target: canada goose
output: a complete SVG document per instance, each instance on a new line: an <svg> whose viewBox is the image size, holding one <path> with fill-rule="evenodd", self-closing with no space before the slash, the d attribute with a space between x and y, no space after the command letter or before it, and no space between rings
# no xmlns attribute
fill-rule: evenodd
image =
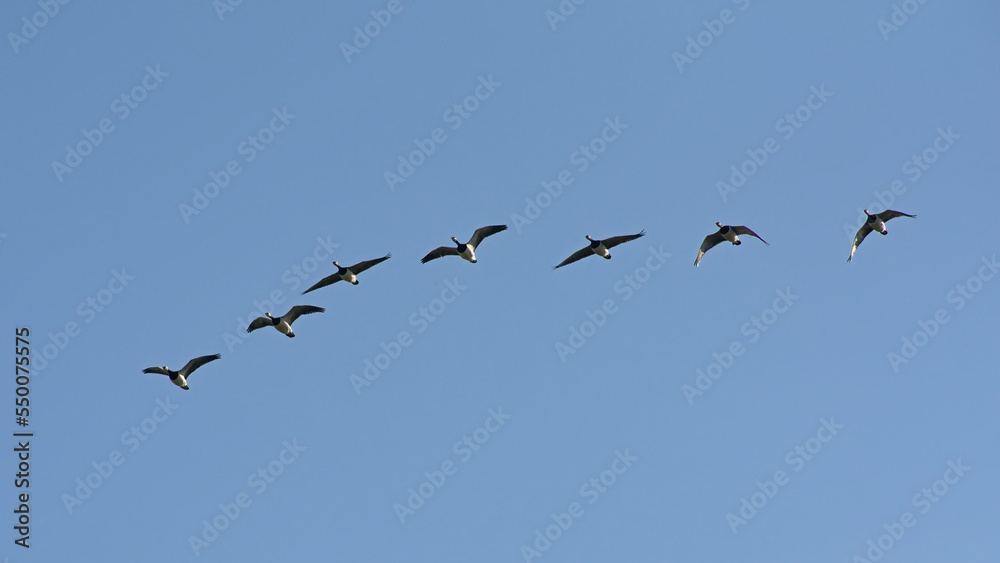
<svg viewBox="0 0 1000 563"><path fill-rule="evenodd" d="M468 243L463 244L459 242L457 238L453 236L451 239L458 246L454 247L442 246L432 251L421 259L421 263L426 263L432 260L451 255L455 255L473 263L477 262L475 254L475 250L483 240L487 237L507 229L507 225L496 225L479 228L475 231Z"/></svg>
<svg viewBox="0 0 1000 563"><path fill-rule="evenodd" d="M167 366L159 367L150 367L143 370L145 374L154 373L168 376L173 383L185 390L188 390L187 379L197 368L207 363L221 358L221 354L215 354L198 357L191 360L178 371L170 370Z"/></svg>
<svg viewBox="0 0 1000 563"><path fill-rule="evenodd" d="M354 285L358 285L357 275L374 266L390 258L392 254L387 254L386 256L371 260L360 262L347 268L340 266L337 260L332 263L338 268L337 272L322 279L307 290L302 293L305 294L317 289L330 285L341 280L346 281Z"/></svg>
<svg viewBox="0 0 1000 563"><path fill-rule="evenodd" d="M755 237L762 241L766 245L770 245L766 241L746 226L738 226L722 225L720 221L715 224L720 228L717 232L706 236L700 248L694 264L697 267L705 253L710 249L724 241L728 241L735 245L741 245L738 235L747 235Z"/></svg>
<svg viewBox="0 0 1000 563"><path fill-rule="evenodd" d="M265 313L266 317L259 317L252 322L247 329L248 333L260 328L267 326L273 326L280 332L289 337L294 337L295 335L291 328L292 323L300 316L304 314L319 313L325 312L324 308L307 305L293 306L285 315L278 317L273 317L269 312Z"/></svg>
<svg viewBox="0 0 1000 563"><path fill-rule="evenodd" d="M608 249L624 243L638 238L644 236L645 233L643 229L639 234L630 235L616 236L601 240L594 239L589 235L584 236L591 244L575 252L558 265L553 268L553 270L592 255L597 255L607 259L612 259Z"/></svg>
<svg viewBox="0 0 1000 563"><path fill-rule="evenodd" d="M912 215L892 210L887 210L877 214L871 214L866 209L863 210L867 217L866 221L857 232L853 242L851 252L847 262L851 262L855 251L868 234L874 231L878 232L883 235L888 234L884 223L896 217L916 217L916 215Z"/></svg>

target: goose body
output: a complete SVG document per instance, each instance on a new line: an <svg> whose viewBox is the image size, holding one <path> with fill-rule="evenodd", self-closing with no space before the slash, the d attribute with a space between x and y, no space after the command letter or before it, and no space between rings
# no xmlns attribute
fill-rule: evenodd
<svg viewBox="0 0 1000 563"><path fill-rule="evenodd" d="M158 367L150 367L143 370L143 373L154 373L168 376L172 383L185 390L189 389L187 382L187 378L199 367L207 363L221 358L221 354L215 354L195 358L191 360L179 370L175 371L170 369L166 366Z"/></svg>
<svg viewBox="0 0 1000 563"><path fill-rule="evenodd" d="M592 255L596 255L607 259L611 259L611 255L609 249L624 243L644 236L644 230L636 234L611 237L601 240L592 238L589 234L584 237L589 241L589 245L575 252L555 267L557 269L568 264L572 263Z"/></svg>
<svg viewBox="0 0 1000 563"><path fill-rule="evenodd" d="M865 222L857 232L853 242L851 252L846 262L851 262L854 254L861 242L872 232L878 232L883 235L887 235L887 230L884 223L896 217L915 217L917 216L893 210L887 210L877 214L871 214L866 209L863 210L867 217Z"/></svg>
<svg viewBox="0 0 1000 563"><path fill-rule="evenodd" d="M305 294L320 288L330 285L339 281L344 281L354 285L358 285L357 275L378 264L390 258L392 254L387 254L386 256L371 260L363 261L349 267L342 267L337 260L332 263L338 268L337 272L324 278L302 293Z"/></svg>
<svg viewBox="0 0 1000 563"><path fill-rule="evenodd" d="M272 326L281 333L291 338L295 336L291 326L294 321L300 316L304 314L319 313L325 312L324 308L307 305L293 306L286 314L280 317L273 317L269 312L265 313L265 317L259 317L250 324L247 329L248 333L267 326Z"/></svg>
<svg viewBox="0 0 1000 563"><path fill-rule="evenodd" d="M475 251L481 243L483 239L494 234L501 232L507 229L507 225L496 225L492 226L488 226L477 229L467 243L460 243L456 237L452 236L451 239L457 246L442 246L430 252L421 259L421 263L425 263L446 256L453 255L458 256L472 263L477 263Z"/></svg>
<svg viewBox="0 0 1000 563"><path fill-rule="evenodd" d="M694 265L697 267L707 251L722 242L729 242L733 245L741 245L742 241L739 239L739 235L747 235L755 237L762 241L766 245L770 245L766 241L746 226L738 226L722 225L720 221L715 223L720 230L705 237L697 255Z"/></svg>

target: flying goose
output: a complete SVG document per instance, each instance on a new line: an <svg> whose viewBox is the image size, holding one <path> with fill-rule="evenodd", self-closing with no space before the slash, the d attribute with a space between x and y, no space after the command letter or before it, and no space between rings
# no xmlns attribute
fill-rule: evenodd
<svg viewBox="0 0 1000 563"><path fill-rule="evenodd" d="M720 243L724 241L728 241L735 245L741 245L739 235L748 235L759 239L767 245L770 245L763 239L746 226L738 226L722 225L720 221L715 224L720 228L717 232L706 236L700 248L694 264L697 267L707 251Z"/></svg>
<svg viewBox="0 0 1000 563"><path fill-rule="evenodd" d="M426 263L432 260L451 255L455 255L473 263L477 262L475 254L475 250L483 240L487 237L507 229L507 225L496 225L479 228L475 231L468 243L463 244L459 242L457 238L453 236L451 240L458 246L454 247L442 246L432 251L421 259L421 263Z"/></svg>
<svg viewBox="0 0 1000 563"><path fill-rule="evenodd" d="M597 255L607 259L612 259L608 249L624 243L638 238L644 236L645 233L643 229L640 233L632 235L627 235L611 237L603 240L594 239L589 235L584 236L591 244L575 252L555 267L554 270L592 255Z"/></svg>
<svg viewBox="0 0 1000 563"><path fill-rule="evenodd" d="M340 265L337 260L332 263L338 268L337 272L322 279L304 292L304 294L329 285L342 280L350 283L354 285L358 285L357 275L374 266L390 258L392 254L387 254L386 256L379 258L360 262L352 266L346 268Z"/></svg>
<svg viewBox="0 0 1000 563"><path fill-rule="evenodd" d="M307 305L294 306L284 315L280 317L273 317L269 312L265 313L266 317L259 317L252 322L247 329L248 333L260 328L268 326L273 326L280 332L289 337L294 337L295 335L291 328L292 323L300 316L304 314L319 313L325 312L324 308Z"/></svg>
<svg viewBox="0 0 1000 563"><path fill-rule="evenodd" d="M191 360L178 371L170 370L167 366L159 367L150 367L143 370L145 374L154 373L168 376L173 383L185 390L188 390L187 379L197 368L207 363L221 358L221 354L215 354L198 357Z"/></svg>
<svg viewBox="0 0 1000 563"><path fill-rule="evenodd" d="M916 216L893 210L887 210L877 214L871 214L865 208L864 212L867 217L866 221L857 232L853 242L851 252L847 262L851 262L855 251L868 234L874 231L878 232L883 235L888 234L884 224L891 219L898 217L916 217Z"/></svg>

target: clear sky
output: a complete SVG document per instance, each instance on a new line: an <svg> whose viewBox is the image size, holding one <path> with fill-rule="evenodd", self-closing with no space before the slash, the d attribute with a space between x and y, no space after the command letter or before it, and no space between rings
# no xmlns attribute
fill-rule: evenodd
<svg viewBox="0 0 1000 563"><path fill-rule="evenodd" d="M30 486L15 487L18 441L8 438L2 505L16 508L18 493L30 493L29 551L15 544L15 513L0 519L9 561L761 561L995 561L1000 554L996 530L999 280L997 237L998 5L988 1L708 2L268 2L98 3L24 0L0 7L5 135L0 140L2 286L8 335L29 326L32 363L29 425L15 425L13 367L6 387L7 429L30 431ZM476 265L451 256L421 265L423 254L494 223L511 227L481 244ZM249 319L301 303L327 309L296 320L294 340L269 328L246 335ZM698 247L716 223L749 226L767 241L717 246L694 268ZM341 283L301 296L339 261L347 265L391 253L393 258L361 274L359 286ZM893 220L845 262L863 212L888 207L919 216ZM193 373L188 392L141 370L217 353L223 357ZM552 267L594 238L642 231L647 236L556 271Z"/></svg>

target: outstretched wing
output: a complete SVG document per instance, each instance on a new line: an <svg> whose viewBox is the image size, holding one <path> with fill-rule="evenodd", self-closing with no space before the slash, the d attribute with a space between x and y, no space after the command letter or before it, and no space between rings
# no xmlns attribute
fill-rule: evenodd
<svg viewBox="0 0 1000 563"><path fill-rule="evenodd" d="M272 324L271 320L265 317L258 317L248 326L247 331L249 333L255 330L268 326Z"/></svg>
<svg viewBox="0 0 1000 563"><path fill-rule="evenodd" d="M851 262L854 254L856 250L860 245L867 235L872 232L872 228L866 221L862 226L857 232L853 242L851 252L847 262Z"/></svg>
<svg viewBox="0 0 1000 563"><path fill-rule="evenodd" d="M210 362L221 358L221 354L216 354L212 355L208 355L195 358L190 361L178 372L186 377L189 377L191 373L203 365Z"/></svg>
<svg viewBox="0 0 1000 563"><path fill-rule="evenodd" d="M884 222L897 217L916 217L916 215L907 214L905 213L893 210L887 210L883 212L878 214L877 213L878 218Z"/></svg>
<svg viewBox="0 0 1000 563"><path fill-rule="evenodd" d="M507 225L495 225L493 226L488 226L477 229L472 236L468 244L472 246L474 249L478 247L482 240L489 236L503 231L507 229Z"/></svg>
<svg viewBox="0 0 1000 563"><path fill-rule="evenodd" d="M577 251L553 268L555 269L577 261L594 254L594 253L589 246Z"/></svg>
<svg viewBox="0 0 1000 563"><path fill-rule="evenodd" d="M442 246L432 251L421 259L421 263L426 263L432 260L451 255L459 255L457 248L453 246L451 247Z"/></svg>
<svg viewBox="0 0 1000 563"><path fill-rule="evenodd" d="M303 292L303 295L310 292L320 288L325 287L343 279L339 275L335 273L322 279L318 282Z"/></svg>
<svg viewBox="0 0 1000 563"><path fill-rule="evenodd" d="M694 263L697 268L702 258L707 251L725 240L725 239L720 233L714 233L705 237L701 246L698 254Z"/></svg>
<svg viewBox="0 0 1000 563"><path fill-rule="evenodd" d="M355 275L359 274L372 267L390 258L391 257L391 253L383 257L375 259L360 262L349 268Z"/></svg>
<svg viewBox="0 0 1000 563"><path fill-rule="evenodd" d="M293 306L287 314L283 317L290 326L299 316L306 314L319 313L325 312L324 308L308 305Z"/></svg>
<svg viewBox="0 0 1000 563"><path fill-rule="evenodd" d="M153 373L158 374L165 375L169 375L169 372L161 367L150 367L142 370L142 373L147 374Z"/></svg>
<svg viewBox="0 0 1000 563"><path fill-rule="evenodd" d="M637 234L631 235L616 236L601 240L606 248L610 249L616 246L629 241L634 240L645 235L645 231L644 230Z"/></svg>
<svg viewBox="0 0 1000 563"><path fill-rule="evenodd" d="M731 228L738 235L748 235L757 238L763 242L767 245L770 245L766 241L746 226L735 226Z"/></svg>

